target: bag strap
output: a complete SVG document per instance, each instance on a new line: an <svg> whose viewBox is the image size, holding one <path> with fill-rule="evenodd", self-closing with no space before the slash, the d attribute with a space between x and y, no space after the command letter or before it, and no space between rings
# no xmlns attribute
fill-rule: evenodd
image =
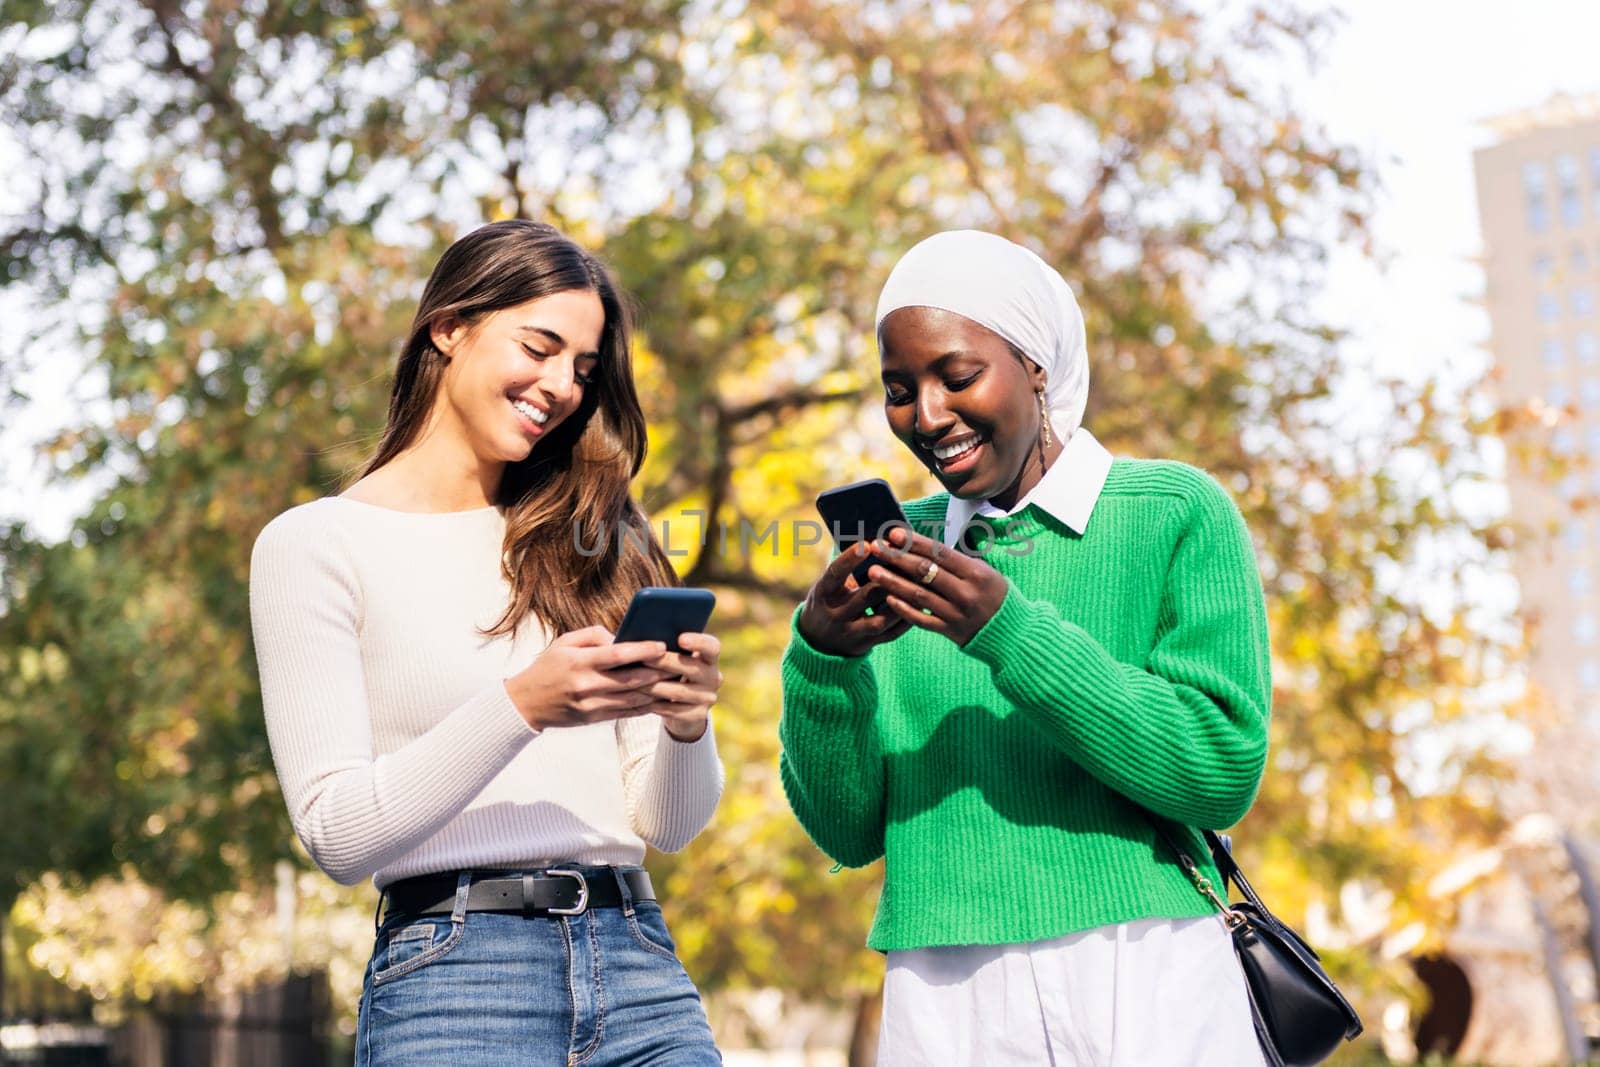
<svg viewBox="0 0 1600 1067"><path fill-rule="evenodd" d="M1160 820L1146 810L1146 817L1158 836L1175 855L1183 871L1199 892L1209 900L1228 921L1231 928L1243 920L1230 909L1227 900L1228 884L1232 882L1249 903L1261 913L1271 915L1270 911L1260 899L1232 856L1230 841L1210 830L1200 830L1222 880L1220 892L1203 873L1185 848L1177 842Z"/></svg>
<svg viewBox="0 0 1600 1067"><path fill-rule="evenodd" d="M1175 855L1184 873L1199 892L1211 902L1227 921L1231 929L1240 920L1230 908L1226 899L1229 870L1238 871L1229 854L1227 869L1219 863L1218 867L1223 879L1220 895L1189 854L1171 835L1158 819L1146 811L1146 817L1158 836ZM1218 840L1213 846L1213 852L1220 848L1226 851ZM1212 833L1206 830L1208 846L1212 844Z"/></svg>
<svg viewBox="0 0 1600 1067"><path fill-rule="evenodd" d="M1317 954L1296 932L1281 923L1260 900L1233 858L1228 838L1209 830L1200 831L1211 852L1222 881L1222 896L1218 895L1192 858L1154 814L1145 810L1146 817L1163 843L1177 856L1179 864L1199 892L1219 909L1231 933L1236 936L1241 927L1261 928L1248 912L1252 910L1270 927L1281 931L1291 951L1303 950L1310 956L1305 961L1308 971L1343 1012L1347 1021L1345 1040L1352 1040L1363 1031L1360 1017L1317 961ZM1252 1012L1263 1049L1269 1052L1269 1063L1278 1055L1276 1046L1263 1028L1263 1017L1254 982L1247 980L1245 984L1251 998ZM1230 907L1225 899L1229 880L1237 887L1252 907Z"/></svg>
<svg viewBox="0 0 1600 1067"><path fill-rule="evenodd" d="M1201 832L1212 854L1213 859L1223 879L1224 887L1231 881L1245 898L1258 909L1264 912L1268 911L1237 864L1231 852L1231 840L1210 830L1202 830Z"/></svg>

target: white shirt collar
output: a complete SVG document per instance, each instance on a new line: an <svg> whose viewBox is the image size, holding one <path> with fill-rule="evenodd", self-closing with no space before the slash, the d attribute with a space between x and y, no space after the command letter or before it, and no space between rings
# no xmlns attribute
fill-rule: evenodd
<svg viewBox="0 0 1600 1067"><path fill-rule="evenodd" d="M976 516L991 517L1015 514L1033 503L1082 536L1112 466L1112 455L1081 425L1074 432L1055 461L1046 471L1038 483L1009 511L1002 511L985 500L967 500L951 495L947 506L943 539L947 546L954 547L967 524Z"/></svg>

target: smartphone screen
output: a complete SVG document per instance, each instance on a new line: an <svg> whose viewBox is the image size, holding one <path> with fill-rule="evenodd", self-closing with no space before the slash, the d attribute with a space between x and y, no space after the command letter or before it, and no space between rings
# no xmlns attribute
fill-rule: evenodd
<svg viewBox="0 0 1600 1067"><path fill-rule="evenodd" d="M910 528L903 511L884 479L869 479L825 491L816 498L817 508L841 553L862 539L870 541L884 536L895 526ZM851 570L858 584L866 584L868 570L874 561L870 557Z"/></svg>
<svg viewBox="0 0 1600 1067"><path fill-rule="evenodd" d="M662 640L672 652L683 652L678 640L680 634L704 632L715 604L715 595L708 589L671 587L645 587L636 591L614 637L615 642Z"/></svg>

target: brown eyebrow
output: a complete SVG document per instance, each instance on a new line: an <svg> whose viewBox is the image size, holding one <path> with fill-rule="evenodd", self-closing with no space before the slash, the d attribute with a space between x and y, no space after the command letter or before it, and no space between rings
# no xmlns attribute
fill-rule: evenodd
<svg viewBox="0 0 1600 1067"><path fill-rule="evenodd" d="M524 334L533 333L541 336L562 348L567 347L567 342L559 333L544 327L532 325L525 325L518 328L516 332ZM578 353L577 358L588 358L597 360L601 357L597 351Z"/></svg>

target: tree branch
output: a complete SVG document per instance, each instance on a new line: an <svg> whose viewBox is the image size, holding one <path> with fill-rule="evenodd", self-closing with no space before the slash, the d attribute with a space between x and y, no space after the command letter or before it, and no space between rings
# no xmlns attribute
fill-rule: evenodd
<svg viewBox="0 0 1600 1067"><path fill-rule="evenodd" d="M761 401L737 406L726 410L725 419L730 426L736 426L762 416L776 414L790 409L862 399L862 391L858 389L821 392L799 389L769 397Z"/></svg>
<svg viewBox="0 0 1600 1067"><path fill-rule="evenodd" d="M140 0L144 7L150 11L161 34L165 52L164 65L168 71L181 75L199 90L203 98L221 114L227 116L248 148L244 156L269 161L284 158L285 154L276 140L251 123L225 84L219 85L215 78L183 58L177 47L174 22L181 14L177 0ZM249 189L267 249L277 249L285 243L281 213L276 195L271 187L270 178L247 170L241 175Z"/></svg>
<svg viewBox="0 0 1600 1067"><path fill-rule="evenodd" d="M1009 212L1001 206L985 178L981 165L973 148L972 132L965 121L956 122L952 114L957 105L933 79L932 75L925 69L919 73L916 97L925 135L931 151L952 151L960 161L972 186L983 198L1005 231L1015 232L1014 222Z"/></svg>
<svg viewBox="0 0 1600 1067"><path fill-rule="evenodd" d="M698 562L684 578L685 585L721 587L740 590L775 599L793 602L803 601L809 592L809 585L796 585L776 579L764 578L749 570L730 571L710 563L703 567Z"/></svg>

